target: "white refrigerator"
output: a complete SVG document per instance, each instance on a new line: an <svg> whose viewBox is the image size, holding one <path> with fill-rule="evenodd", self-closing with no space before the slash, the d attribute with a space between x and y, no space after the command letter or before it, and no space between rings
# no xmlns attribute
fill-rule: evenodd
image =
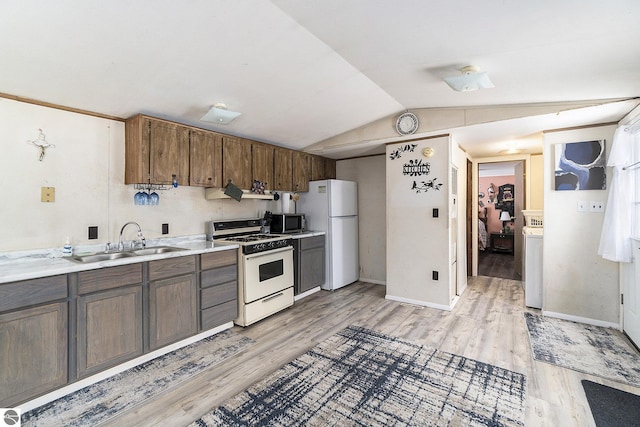
<svg viewBox="0 0 640 427"><path fill-rule="evenodd" d="M312 231L326 231L325 266L325 283L320 288L327 290L334 290L359 280L358 230L357 193L357 184L351 181L337 180L332 180L309 181L309 192L300 194L300 199L297 203L297 211L306 215L306 229Z"/></svg>

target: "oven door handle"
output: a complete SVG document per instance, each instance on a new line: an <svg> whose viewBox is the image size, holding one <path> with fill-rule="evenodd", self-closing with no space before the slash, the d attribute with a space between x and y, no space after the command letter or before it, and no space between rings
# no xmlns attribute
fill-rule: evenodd
<svg viewBox="0 0 640 427"><path fill-rule="evenodd" d="M292 246L287 246L289 247L285 247L256 253L248 255L245 255L245 259L249 259L256 258L261 256L270 255L282 252L290 251L294 251Z"/></svg>
<svg viewBox="0 0 640 427"><path fill-rule="evenodd" d="M261 303L265 303L271 300L275 299L284 295L284 292L280 292L280 293L275 294L266 298L262 299Z"/></svg>

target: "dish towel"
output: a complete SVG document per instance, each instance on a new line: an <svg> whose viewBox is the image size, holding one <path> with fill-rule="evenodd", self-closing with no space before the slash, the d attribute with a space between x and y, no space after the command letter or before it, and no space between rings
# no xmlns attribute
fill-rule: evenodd
<svg viewBox="0 0 640 427"><path fill-rule="evenodd" d="M243 193L243 191L232 183L230 180L225 188L224 194L234 199L239 202L241 200Z"/></svg>

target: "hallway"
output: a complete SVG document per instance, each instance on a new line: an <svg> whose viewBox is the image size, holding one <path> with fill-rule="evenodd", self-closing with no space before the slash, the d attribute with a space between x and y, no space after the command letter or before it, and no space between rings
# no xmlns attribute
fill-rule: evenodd
<svg viewBox="0 0 640 427"><path fill-rule="evenodd" d="M492 252L489 248L484 251L479 251L478 260L478 275L483 276L517 280L522 280L515 272L514 263L515 256L507 253L498 253Z"/></svg>

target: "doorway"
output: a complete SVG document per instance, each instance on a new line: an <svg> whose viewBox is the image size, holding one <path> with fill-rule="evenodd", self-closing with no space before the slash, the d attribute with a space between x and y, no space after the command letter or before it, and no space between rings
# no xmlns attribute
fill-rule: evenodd
<svg viewBox="0 0 640 427"><path fill-rule="evenodd" d="M477 178L477 188L475 188L473 206L477 206L477 222L478 234L476 253L478 275L516 280L522 280L522 234L523 218L520 212L524 207L525 194L524 175L524 160L514 161L495 161L478 163Z"/></svg>

